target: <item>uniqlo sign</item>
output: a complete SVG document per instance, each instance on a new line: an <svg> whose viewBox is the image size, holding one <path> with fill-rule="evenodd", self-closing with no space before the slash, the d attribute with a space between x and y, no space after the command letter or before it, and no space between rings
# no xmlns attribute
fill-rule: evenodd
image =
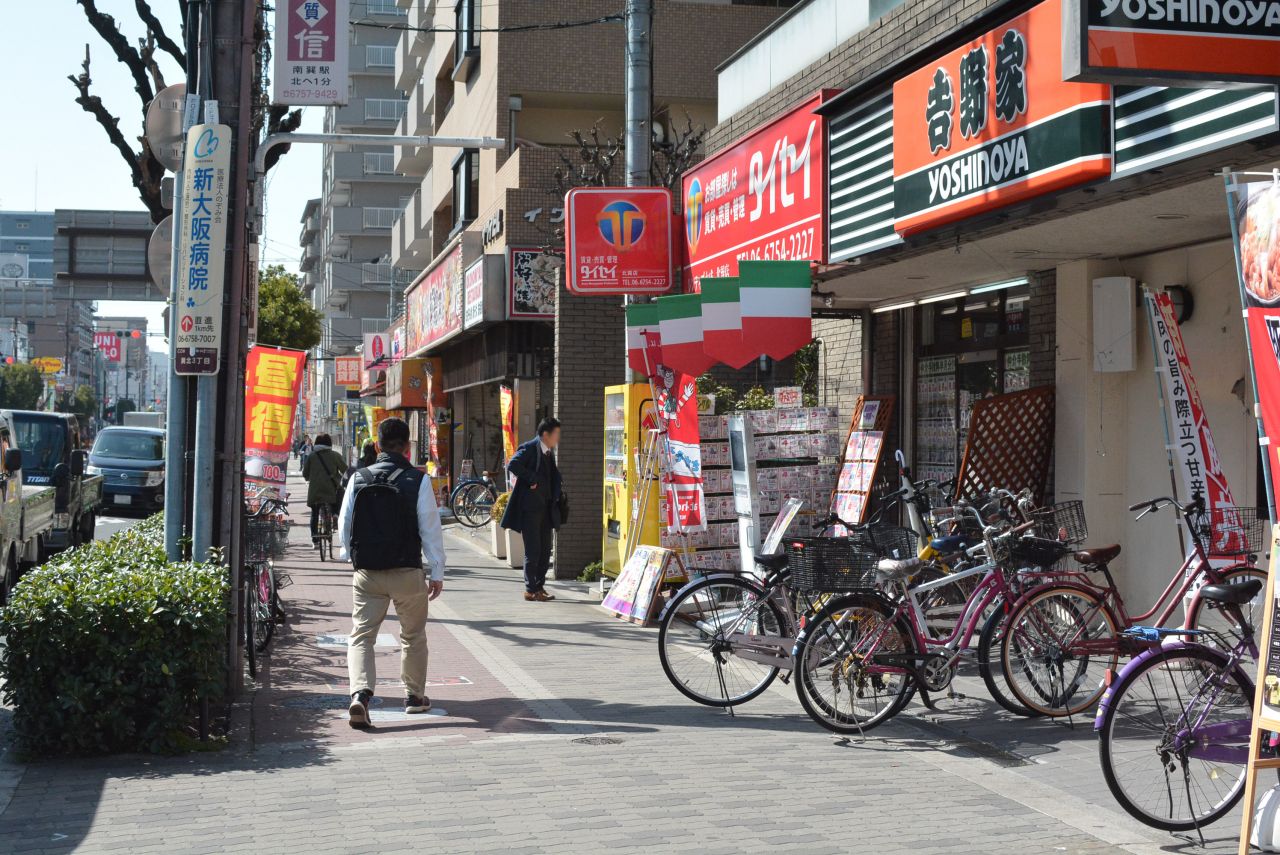
<svg viewBox="0 0 1280 855"><path fill-rule="evenodd" d="M568 275L565 283L569 291L582 295L662 294L670 291L673 283L672 260L672 199L670 191L663 188L606 188L573 188L566 196L567 222L566 236Z"/></svg>
<svg viewBox="0 0 1280 855"><path fill-rule="evenodd" d="M345 105L348 101L349 77L349 0L276 0L273 103L287 105Z"/></svg>
<svg viewBox="0 0 1280 855"><path fill-rule="evenodd" d="M94 332L94 346L100 351L107 362L116 363L122 361L124 346L123 339L112 332Z"/></svg>
<svg viewBox="0 0 1280 855"><path fill-rule="evenodd" d="M725 277L737 276L739 260L791 260L826 261L825 228L826 139L825 118L813 112L836 91L826 89L687 173L683 181L684 236L687 249L686 277L696 292L702 276Z"/></svg>

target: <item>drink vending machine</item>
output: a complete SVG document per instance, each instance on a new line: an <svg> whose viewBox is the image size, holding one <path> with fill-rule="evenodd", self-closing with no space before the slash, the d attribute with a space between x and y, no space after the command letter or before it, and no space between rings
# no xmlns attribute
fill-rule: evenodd
<svg viewBox="0 0 1280 855"><path fill-rule="evenodd" d="M605 575L616 578L626 561L628 544L658 546L659 542L660 493L656 456L651 465L652 477L645 479L642 464L646 443L650 438L650 428L657 423L649 383L636 383L605 387L602 561Z"/></svg>

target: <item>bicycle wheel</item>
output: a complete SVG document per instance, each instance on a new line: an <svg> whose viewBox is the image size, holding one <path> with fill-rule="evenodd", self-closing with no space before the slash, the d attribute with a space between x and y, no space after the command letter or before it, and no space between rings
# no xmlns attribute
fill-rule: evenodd
<svg viewBox="0 0 1280 855"><path fill-rule="evenodd" d="M275 625L271 608L274 585L270 566L264 563L255 567L253 579L254 597L254 645L258 653L264 653L273 636Z"/></svg>
<svg viewBox="0 0 1280 855"><path fill-rule="evenodd" d="M491 519L491 511L495 497L486 483L475 481L460 486L455 492L451 502L451 508L455 517L462 525L472 528L480 527Z"/></svg>
<svg viewBox="0 0 1280 855"><path fill-rule="evenodd" d="M252 579L247 576L243 580L243 602L242 607L244 632L241 639L244 644L248 673L251 679L256 678L257 668L256 653L254 640L256 616L257 611L254 592L256 588ZM246 574L251 570L251 565L245 567Z"/></svg>
<svg viewBox="0 0 1280 855"><path fill-rule="evenodd" d="M726 707L744 703L760 695L778 675L779 667L737 656L734 643L752 636L773 636L783 645L786 625L782 612L768 597L765 589L754 583L739 578L710 578L686 588L666 608L661 621L658 640L659 656L664 672L673 685L688 698L708 706Z"/></svg>
<svg viewBox="0 0 1280 855"><path fill-rule="evenodd" d="M1225 570L1222 574L1224 584L1257 579L1264 584L1254 599L1240 607L1226 606L1202 599L1197 592L1188 608L1187 627L1215 631L1229 639L1234 638L1238 633L1238 620L1235 609L1239 608L1243 616L1252 628L1255 646L1261 644L1261 628L1265 598L1266 572L1256 567L1243 566Z"/></svg>
<svg viewBox="0 0 1280 855"><path fill-rule="evenodd" d="M331 544L328 535L324 533L322 525L321 532L316 538L317 547L320 561L323 563L327 560L327 557L331 557Z"/></svg>
<svg viewBox="0 0 1280 855"><path fill-rule="evenodd" d="M1046 588L1031 594L1013 609L1000 643L1002 673L1017 700L1029 709L1046 716L1061 717L1078 714L1094 705L1105 690L1105 673L1118 662L1118 621L1097 595L1084 588L1063 586Z"/></svg>
<svg viewBox="0 0 1280 855"><path fill-rule="evenodd" d="M1121 806L1134 818L1150 826L1170 831L1183 831L1214 822L1229 812L1242 797L1244 789L1254 686L1239 665L1228 669L1229 661L1223 653L1197 644L1157 650L1115 684L1098 728L1101 765L1107 785Z"/></svg>
<svg viewBox="0 0 1280 855"><path fill-rule="evenodd" d="M1037 717L1041 714L1018 702L1004 677L1000 664L1001 644L1009 615L1009 604L999 599L994 605L994 609L985 622L979 638L976 657L979 673L993 699L1006 710L1017 715L1027 717Z"/></svg>
<svg viewBox="0 0 1280 855"><path fill-rule="evenodd" d="M795 684L800 703L813 720L828 730L844 734L864 732L895 716L910 700L916 687L908 666L917 654L916 640L907 622L875 596L855 594L835 599L809 621L797 637L795 657Z"/></svg>

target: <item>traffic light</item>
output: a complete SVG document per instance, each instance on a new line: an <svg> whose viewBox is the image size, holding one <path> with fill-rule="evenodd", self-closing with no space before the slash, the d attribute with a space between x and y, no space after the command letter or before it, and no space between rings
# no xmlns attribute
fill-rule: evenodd
<svg viewBox="0 0 1280 855"><path fill-rule="evenodd" d="M11 365L15 363L15 358L12 356L7 356L4 361L6 365Z"/></svg>
<svg viewBox="0 0 1280 855"><path fill-rule="evenodd" d="M131 338L135 339L139 339L142 335L141 331L135 329L130 332Z"/></svg>

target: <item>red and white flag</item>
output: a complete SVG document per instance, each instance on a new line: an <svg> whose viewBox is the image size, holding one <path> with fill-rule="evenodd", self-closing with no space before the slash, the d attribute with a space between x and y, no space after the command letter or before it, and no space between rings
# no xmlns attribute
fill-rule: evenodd
<svg viewBox="0 0 1280 855"><path fill-rule="evenodd" d="M715 360L706 353L703 347L703 337L701 295L697 294L687 294L657 298L659 325L662 343L662 364L685 374L698 376L715 364Z"/></svg>
<svg viewBox="0 0 1280 855"><path fill-rule="evenodd" d="M661 359L658 311L655 303L636 303L627 306L626 310L628 366L634 371L647 377L653 376Z"/></svg>
<svg viewBox="0 0 1280 855"><path fill-rule="evenodd" d="M743 339L739 280L735 277L721 278L704 277L701 281L701 300L703 335L703 349L710 358L734 368L742 368L760 355L763 349Z"/></svg>
<svg viewBox="0 0 1280 855"><path fill-rule="evenodd" d="M741 304L741 326L743 340L757 347L759 352L776 359L787 358L812 340L811 280L808 261L758 261L744 260L739 262L739 285Z"/></svg>

